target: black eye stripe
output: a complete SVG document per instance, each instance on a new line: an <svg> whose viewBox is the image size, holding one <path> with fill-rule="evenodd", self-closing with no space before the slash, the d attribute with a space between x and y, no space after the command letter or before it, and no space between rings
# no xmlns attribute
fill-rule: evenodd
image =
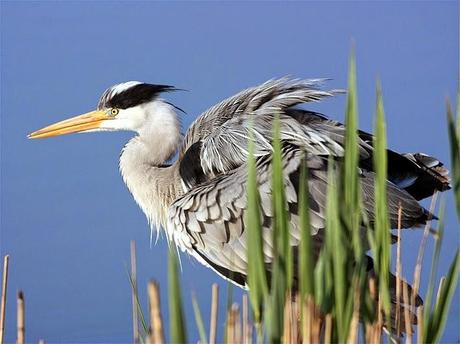
<svg viewBox="0 0 460 344"><path fill-rule="evenodd" d="M159 95L161 93L176 90L173 86L164 85L146 84L144 83L135 85L121 92L112 95L110 89L102 96L98 106L98 108L112 108L125 109L139 105L147 102Z"/></svg>

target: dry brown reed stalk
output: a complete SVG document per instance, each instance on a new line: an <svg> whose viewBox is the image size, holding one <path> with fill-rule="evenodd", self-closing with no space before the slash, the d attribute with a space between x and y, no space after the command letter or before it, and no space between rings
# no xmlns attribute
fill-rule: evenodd
<svg viewBox="0 0 460 344"><path fill-rule="evenodd" d="M374 344L375 343L381 343L382 341L382 333L384 322L383 315L382 300L379 294L378 299L378 305L377 309L378 315L377 320L378 318L377 324L377 328L375 332Z"/></svg>
<svg viewBox="0 0 460 344"><path fill-rule="evenodd" d="M324 343L327 344L332 343L332 316L330 313L325 315L325 324Z"/></svg>
<svg viewBox="0 0 460 344"><path fill-rule="evenodd" d="M301 316L301 327L302 343L305 344L311 342L311 326L310 317L308 313L308 303L307 299L302 299L301 297L299 298L301 305L302 309Z"/></svg>
<svg viewBox="0 0 460 344"><path fill-rule="evenodd" d="M235 325L235 339L236 339L235 343L242 343L242 326L240 313L240 309L238 304L234 304L232 307L232 308L235 313L235 317L236 321Z"/></svg>
<svg viewBox="0 0 460 344"><path fill-rule="evenodd" d="M241 324L239 320L239 308L237 304L233 304L228 312L227 325L227 343L231 344L236 343L234 344L241 343Z"/></svg>
<svg viewBox="0 0 460 344"><path fill-rule="evenodd" d="M1 305L0 312L0 344L3 344L4 336L5 317L6 315L6 303L8 275L9 261L9 255L5 255L4 258L3 270L2 281Z"/></svg>
<svg viewBox="0 0 460 344"><path fill-rule="evenodd" d="M419 306L417 310L417 343L419 344L423 344L423 330L424 325L423 318L423 306Z"/></svg>
<svg viewBox="0 0 460 344"><path fill-rule="evenodd" d="M139 329L138 314L137 297L138 293L137 288L137 283L136 260L136 248L135 243L132 239L130 242L131 266L131 270L130 275L131 273L132 293L132 304L133 336L133 340L134 344L139 343Z"/></svg>
<svg viewBox="0 0 460 344"><path fill-rule="evenodd" d="M295 343L300 343L300 329L299 327L300 323L298 302L295 301L299 298L298 297L294 298L293 299L291 295L289 300L291 309L290 316L290 321L292 338L292 342Z"/></svg>
<svg viewBox="0 0 460 344"><path fill-rule="evenodd" d="M227 317L226 337L226 343L230 343L228 344L234 343L235 339L234 337L235 333L234 329L235 325L235 321L233 311L232 313L231 308L228 312Z"/></svg>
<svg viewBox="0 0 460 344"><path fill-rule="evenodd" d="M370 323L366 323L364 324L365 332L365 343L371 343L371 341L373 337L373 325Z"/></svg>
<svg viewBox="0 0 460 344"><path fill-rule="evenodd" d="M323 325L323 321L318 306L317 308L312 295L309 299L309 307L311 311L311 315L310 319L311 323L311 343L320 343L321 329Z"/></svg>
<svg viewBox="0 0 460 344"><path fill-rule="evenodd" d="M406 344L412 344L412 329L410 312L409 307L410 304L408 292L408 287L407 283L402 283L403 301L405 306L404 309L404 318L406 337Z"/></svg>
<svg viewBox="0 0 460 344"><path fill-rule="evenodd" d="M400 305L401 291L401 278L402 274L401 253L401 226L402 212L401 201L398 208L398 215L397 238L397 247L396 270L396 310L395 319L396 337L399 338L401 333L400 323L401 323Z"/></svg>
<svg viewBox="0 0 460 344"><path fill-rule="evenodd" d="M293 343L292 332L291 321L290 314L292 309L291 306L291 301L289 293L286 297L286 299L284 307L283 326L283 330L282 343L285 344Z"/></svg>
<svg viewBox="0 0 460 344"><path fill-rule="evenodd" d="M209 342L210 344L214 344L216 343L217 323L218 309L218 305L219 287L217 283L212 284L212 299L211 306L210 327Z"/></svg>
<svg viewBox="0 0 460 344"><path fill-rule="evenodd" d="M243 317L242 322L243 320L242 330L243 334L242 335L242 343L245 344L249 344L253 341L251 341L252 335L252 327L249 322L249 306L248 295L244 293L243 298L243 303L242 301L243 307Z"/></svg>
<svg viewBox="0 0 460 344"><path fill-rule="evenodd" d="M17 302L17 344L24 344L25 342L25 312L24 299L24 295L22 291L18 291Z"/></svg>
<svg viewBox="0 0 460 344"><path fill-rule="evenodd" d="M365 327L366 331L366 343L371 343L374 339L374 335L376 324L376 322L372 323L367 323ZM369 292L372 300L375 300L376 296L375 284L375 280L371 277L368 282Z"/></svg>
<svg viewBox="0 0 460 344"><path fill-rule="evenodd" d="M381 336L383 325L383 320L381 304L380 297L379 297L375 278L370 278L368 283L370 295L376 304L377 310L377 320L372 323L366 324L366 343L381 343Z"/></svg>
<svg viewBox="0 0 460 344"><path fill-rule="evenodd" d="M314 299L312 295L308 295L302 302L302 317L301 322L302 320L301 328L302 326L302 342L305 344L314 343L318 343L319 341L320 328L321 324L318 320L321 320L316 317Z"/></svg>
<svg viewBox="0 0 460 344"><path fill-rule="evenodd" d="M431 219L429 219L426 224L424 230L418 253L416 264L414 272L414 279L412 287L413 291L410 303L410 307L411 313L410 312L411 320L410 318L412 324L413 317L416 311L415 307L416 303L415 301L418 294L420 282L422 266L423 259L428 236L431 230ZM432 197L430 206L429 210L430 214L433 214L436 203L438 193L439 192L435 191Z"/></svg>
<svg viewBox="0 0 460 344"><path fill-rule="evenodd" d="M148 289L150 317L150 344L164 344L164 336L160 305L160 300L159 285L155 281L151 280L148 284Z"/></svg>
<svg viewBox="0 0 460 344"><path fill-rule="evenodd" d="M347 343L349 344L353 344L358 342L359 321L360 313L360 289L358 286L358 279L355 279L354 284L353 282L354 290L353 296L354 298L353 313L351 322L350 327L350 331L347 339Z"/></svg>

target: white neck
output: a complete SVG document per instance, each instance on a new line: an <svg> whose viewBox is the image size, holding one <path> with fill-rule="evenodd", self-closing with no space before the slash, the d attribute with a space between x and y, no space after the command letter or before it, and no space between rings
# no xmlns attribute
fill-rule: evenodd
<svg viewBox="0 0 460 344"><path fill-rule="evenodd" d="M123 178L134 198L146 215L151 225L161 226L165 226L167 209L174 199L181 193L179 176L174 165L170 167L160 167L176 153L181 138L179 122L173 106L161 101L157 100L144 105L144 113L148 117L140 127L136 128L138 135L131 139L124 148L120 157L120 170Z"/></svg>
<svg viewBox="0 0 460 344"><path fill-rule="evenodd" d="M174 107L160 99L155 99L157 100L141 105L139 110L147 117L142 120L142 124L137 129L139 139L144 143L145 147L148 151L148 158L150 162L159 165L164 163L172 157L176 152L181 140L180 123ZM135 107L132 111L136 111Z"/></svg>

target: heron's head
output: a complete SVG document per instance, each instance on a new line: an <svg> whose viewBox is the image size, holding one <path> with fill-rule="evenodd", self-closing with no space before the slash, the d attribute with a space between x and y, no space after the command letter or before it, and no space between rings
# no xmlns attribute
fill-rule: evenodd
<svg viewBox="0 0 460 344"><path fill-rule="evenodd" d="M28 135L29 138L44 138L79 132L109 131L128 130L137 132L141 135L144 133L149 134L155 132L155 128L170 128L178 132L179 128L175 107L159 98L160 93L176 90L173 86L149 84L136 81L131 81L115 85L109 88L102 94L95 111L76 116L53 124L36 131Z"/></svg>

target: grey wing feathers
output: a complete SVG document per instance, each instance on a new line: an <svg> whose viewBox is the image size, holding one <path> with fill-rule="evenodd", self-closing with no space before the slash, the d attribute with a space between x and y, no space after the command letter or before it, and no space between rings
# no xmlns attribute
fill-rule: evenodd
<svg viewBox="0 0 460 344"><path fill-rule="evenodd" d="M206 111L196 119L186 133L179 155L182 157L190 146L194 143L204 139L216 129L229 120L243 114L254 114L262 111L275 113L296 105L307 102L316 101L344 91L337 90L325 91L319 89L324 79L317 79L303 80L284 78L270 80L255 87L249 88L217 104Z"/></svg>
<svg viewBox="0 0 460 344"><path fill-rule="evenodd" d="M218 128L211 134L202 141L201 158L201 165L205 174L214 175L220 173L224 173L240 165L246 161L248 157L248 151L247 146L250 139L254 140L254 153L256 157L267 155L272 153L273 128L274 118L278 118L280 126L280 139L284 142L303 148L310 153L316 155L322 155L326 156L331 155L338 157L343 155L343 146L323 132L318 131L306 125L301 124L293 118L287 115L268 112L260 116L242 115L231 119Z"/></svg>
<svg viewBox="0 0 460 344"><path fill-rule="evenodd" d="M247 252L245 224L246 204L246 163L226 174L222 174L201 185L194 188L177 200L170 208L168 234L181 248L215 268L219 267L218 273L225 275L225 271L245 276L247 272ZM307 153L306 162L308 170L309 208L311 220L311 229L315 250L314 254L317 255L321 246L325 225L325 213L327 182L327 158ZM295 247L299 244L300 232L297 203L297 197L301 160L304 155L302 150L292 145L286 145L283 149L283 167L290 226L291 245ZM270 155L257 159L258 180L262 212L262 233L264 241L264 258L269 271L272 258L272 237L271 180ZM424 213L423 209L404 189L393 192L396 186L388 182L390 219L393 225L397 223L397 214L399 203L403 208L403 226L410 227L419 222ZM372 172L361 173L363 189L363 197L366 197L366 212L371 223L373 219L373 190L374 176Z"/></svg>
<svg viewBox="0 0 460 344"><path fill-rule="evenodd" d="M196 250L210 261L228 270L240 273L245 275L247 271L245 218L246 210L246 163L227 174L219 176L191 190L172 205L169 212L169 225L168 232L171 238L183 249L193 254ZM258 181L262 206L262 216L265 260L268 265L272 261L271 198L270 158L263 158L258 161ZM284 155L284 170L288 175L297 170L300 163L300 151L292 149ZM297 192L288 177L285 181L287 198L292 202L297 202ZM291 233L293 245L296 245L300 235L294 221Z"/></svg>

